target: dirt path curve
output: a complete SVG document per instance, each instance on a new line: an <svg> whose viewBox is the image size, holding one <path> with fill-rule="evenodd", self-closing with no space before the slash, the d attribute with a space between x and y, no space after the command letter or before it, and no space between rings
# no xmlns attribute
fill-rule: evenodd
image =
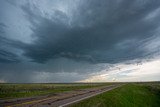
<svg viewBox="0 0 160 107"><path fill-rule="evenodd" d="M34 98L22 99L14 100L14 99L10 101L1 101L0 103L0 107L63 107L79 101L86 99L91 97L102 93L113 89L121 86L123 84L115 84L113 85L106 86L90 89L81 90L75 91L67 92L55 95L47 96L43 96Z"/></svg>

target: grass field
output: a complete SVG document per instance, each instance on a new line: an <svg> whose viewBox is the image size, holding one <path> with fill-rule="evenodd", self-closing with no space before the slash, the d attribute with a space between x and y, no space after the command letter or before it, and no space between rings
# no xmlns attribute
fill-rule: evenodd
<svg viewBox="0 0 160 107"><path fill-rule="evenodd" d="M72 105L69 106L72 107L160 107L160 83L156 82L158 83L131 83L118 88L105 93L99 95L88 99Z"/></svg>
<svg viewBox="0 0 160 107"><path fill-rule="evenodd" d="M52 95L56 93L60 93L68 91L83 89L90 88L99 87L101 86L113 84L114 83L70 83L64 84L66 83L62 84L64 83L58 84L51 84L47 83L49 84L0 84L0 99L5 99L16 98L29 97L43 95Z"/></svg>

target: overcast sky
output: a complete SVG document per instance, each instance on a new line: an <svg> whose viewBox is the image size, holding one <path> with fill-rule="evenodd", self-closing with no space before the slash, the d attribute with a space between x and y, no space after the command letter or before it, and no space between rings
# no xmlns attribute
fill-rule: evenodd
<svg viewBox="0 0 160 107"><path fill-rule="evenodd" d="M18 82L22 83L33 82L96 82L119 81L156 81L160 80L160 12L160 0L0 0L0 82Z"/></svg>

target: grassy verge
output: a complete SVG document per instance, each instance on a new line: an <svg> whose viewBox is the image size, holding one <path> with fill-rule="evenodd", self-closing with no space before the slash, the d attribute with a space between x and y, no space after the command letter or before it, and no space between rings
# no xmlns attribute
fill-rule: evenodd
<svg viewBox="0 0 160 107"><path fill-rule="evenodd" d="M78 103L76 104L70 105L70 107L160 107L160 85L158 84L129 84L118 88L102 94L96 96Z"/></svg>
<svg viewBox="0 0 160 107"><path fill-rule="evenodd" d="M85 84L79 83L80 84L73 83L75 84L69 83L71 84L0 84L0 99L7 99L14 98L29 97L43 95L51 94L50 95L57 93L69 91L82 89L98 87L106 85L109 85L113 83L99 83L99 84L94 83L90 84L92 83Z"/></svg>

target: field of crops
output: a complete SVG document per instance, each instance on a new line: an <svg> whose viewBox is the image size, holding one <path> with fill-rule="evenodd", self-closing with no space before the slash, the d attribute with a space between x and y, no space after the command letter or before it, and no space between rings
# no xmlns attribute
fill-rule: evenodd
<svg viewBox="0 0 160 107"><path fill-rule="evenodd" d="M96 96L80 102L75 104L71 105L71 107L160 107L160 82L151 82L147 83L128 83L128 84L118 88L102 94Z"/></svg>
<svg viewBox="0 0 160 107"><path fill-rule="evenodd" d="M5 99L16 98L37 96L41 95L45 95L49 94L50 95L54 95L56 93L60 93L68 91L78 90L82 89L91 88L107 85L114 84L112 83L69 83L53 84L50 83L46 84L0 84L0 99Z"/></svg>

